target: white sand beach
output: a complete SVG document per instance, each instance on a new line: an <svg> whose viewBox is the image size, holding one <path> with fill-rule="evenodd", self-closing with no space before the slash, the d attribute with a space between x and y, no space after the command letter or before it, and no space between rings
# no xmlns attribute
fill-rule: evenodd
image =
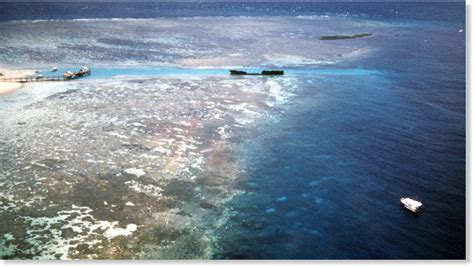
<svg viewBox="0 0 474 268"><path fill-rule="evenodd" d="M2 68L0 68L0 72L2 75L1 77L0 75L0 79L4 78L19 77L30 75L32 74L32 71L26 70L17 70ZM0 96L6 94L10 93L22 87L22 83L10 82L4 82L0 81Z"/></svg>

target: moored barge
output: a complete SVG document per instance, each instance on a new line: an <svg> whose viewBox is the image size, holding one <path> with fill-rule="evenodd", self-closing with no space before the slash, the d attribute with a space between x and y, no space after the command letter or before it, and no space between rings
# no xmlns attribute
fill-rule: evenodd
<svg viewBox="0 0 474 268"><path fill-rule="evenodd" d="M229 70L230 74L233 75L254 75L271 76L280 75L284 75L284 71L282 70L264 70L259 73L257 72L249 72L238 70Z"/></svg>

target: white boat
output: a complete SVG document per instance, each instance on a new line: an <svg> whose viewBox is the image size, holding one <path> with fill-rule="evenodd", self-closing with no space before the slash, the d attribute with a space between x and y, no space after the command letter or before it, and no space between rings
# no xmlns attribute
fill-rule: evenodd
<svg viewBox="0 0 474 268"><path fill-rule="evenodd" d="M72 79L76 77L76 76L73 72L69 71L68 71L63 74L64 78L68 79Z"/></svg>
<svg viewBox="0 0 474 268"><path fill-rule="evenodd" d="M51 70L51 72L56 72L58 69L58 67L53 67Z"/></svg>
<svg viewBox="0 0 474 268"><path fill-rule="evenodd" d="M416 200L410 198L404 197L403 196L400 200L400 201L405 208L413 212L419 212L421 209L423 204L420 202Z"/></svg>
<svg viewBox="0 0 474 268"><path fill-rule="evenodd" d="M78 74L81 76L86 76L90 75L90 69L87 67L83 67L83 68L79 70Z"/></svg>

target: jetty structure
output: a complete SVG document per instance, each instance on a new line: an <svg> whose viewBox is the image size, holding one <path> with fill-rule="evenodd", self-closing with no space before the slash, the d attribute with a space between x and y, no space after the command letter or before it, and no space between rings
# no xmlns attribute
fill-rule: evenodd
<svg viewBox="0 0 474 268"><path fill-rule="evenodd" d="M90 75L91 72L89 68L88 67L84 67L77 72L71 72L69 71L64 73L63 76L66 79L64 80L68 80L73 79Z"/></svg>
<svg viewBox="0 0 474 268"><path fill-rule="evenodd" d="M39 73L40 72L34 72L37 74L32 76L18 77L10 77L0 78L0 82L16 82L23 83L32 82L55 81L65 81L75 79L82 77L88 76L91 74L91 70L87 67L82 67L79 71L75 72L69 72L71 71L65 72L61 77L60 75L56 76L45 76Z"/></svg>
<svg viewBox="0 0 474 268"><path fill-rule="evenodd" d="M238 70L229 70L230 74L233 75L254 75L271 76L280 75L284 75L284 71L282 70L264 70L259 73L257 72L249 72Z"/></svg>
<svg viewBox="0 0 474 268"><path fill-rule="evenodd" d="M423 205L421 202L411 198L405 197L401 197L400 201L403 206L407 209L413 212L420 212Z"/></svg>

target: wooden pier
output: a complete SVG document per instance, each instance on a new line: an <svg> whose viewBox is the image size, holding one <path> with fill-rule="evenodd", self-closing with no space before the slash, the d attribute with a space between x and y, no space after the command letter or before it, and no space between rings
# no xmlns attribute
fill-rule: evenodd
<svg viewBox="0 0 474 268"><path fill-rule="evenodd" d="M53 81L62 81L71 80L69 79L68 79L63 76L51 76L39 77L30 76L26 77L6 78L1 78L0 76L0 82L17 82L21 83L34 82Z"/></svg>

